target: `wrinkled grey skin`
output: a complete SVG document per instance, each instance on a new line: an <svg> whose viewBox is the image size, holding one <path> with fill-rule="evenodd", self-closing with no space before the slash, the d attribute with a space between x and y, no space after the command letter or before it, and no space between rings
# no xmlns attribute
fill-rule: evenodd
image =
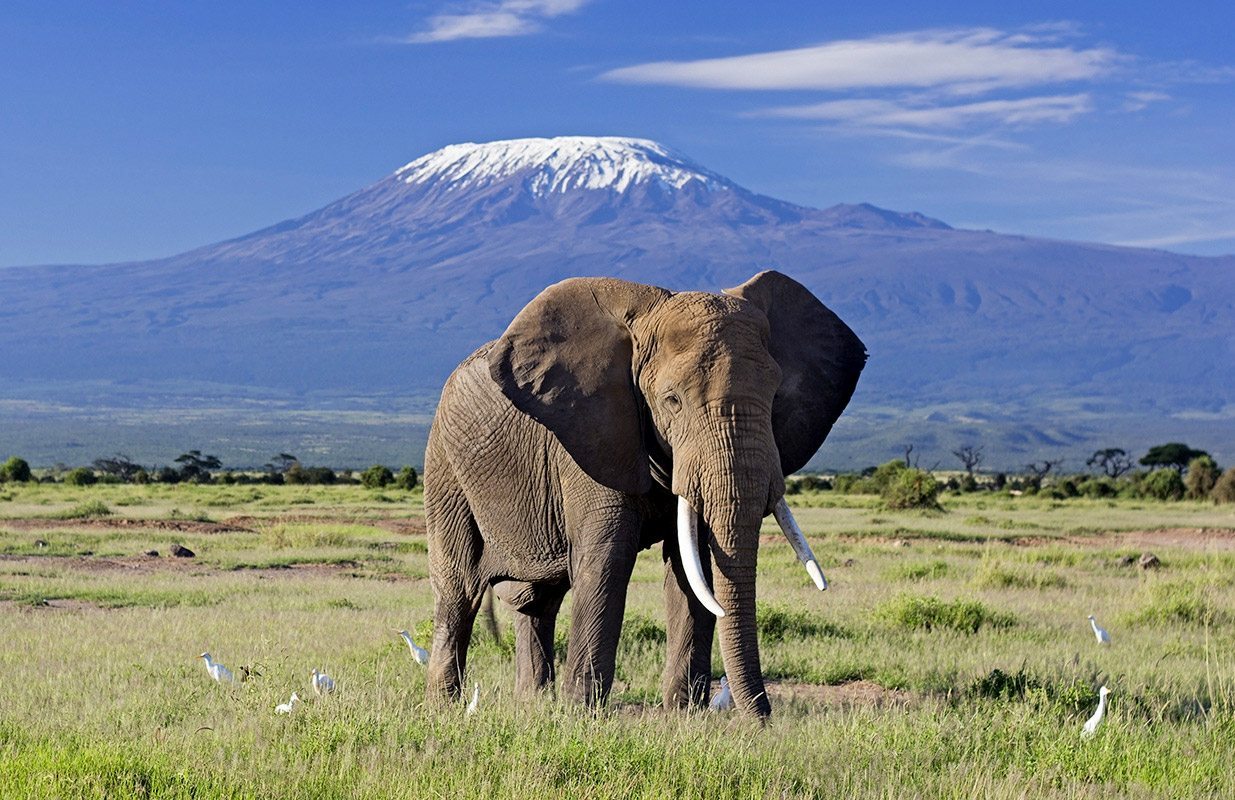
<svg viewBox="0 0 1235 800"><path fill-rule="evenodd" d="M777 272L764 272L725 294L682 293L606 278L569 279L546 289L518 315L501 338L480 348L455 371L445 386L430 436L424 477L431 580L436 596L434 638L428 678L429 693L458 697L474 620L487 585L515 611L517 689L524 693L554 682L553 633L558 610L566 589L574 590L567 659L559 691L582 702L602 702L610 691L630 574L638 551L664 541L667 655L662 684L665 706L680 707L708 702L713 631L719 624L722 656L737 708L764 718L771 711L762 681L755 621L755 577L760 523L784 493L784 475L800 469L820 445L851 396L866 357L858 337L801 285ZM686 583L676 542L675 494L700 513L700 557L726 616L718 620L700 605Z"/></svg>

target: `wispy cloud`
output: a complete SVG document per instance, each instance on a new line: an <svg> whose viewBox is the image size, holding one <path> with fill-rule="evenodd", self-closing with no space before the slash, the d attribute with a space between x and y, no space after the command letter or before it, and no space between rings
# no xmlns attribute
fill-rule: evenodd
<svg viewBox="0 0 1235 800"><path fill-rule="evenodd" d="M459 5L448 12L436 14L427 20L427 29L409 36L403 41L415 44L437 43L464 39L510 37L530 34L543 30L543 20L552 18L577 11L591 0L501 0L497 2L476 2Z"/></svg>
<svg viewBox="0 0 1235 800"><path fill-rule="evenodd" d="M1076 94L1029 97L1005 100L989 100L962 104L938 105L913 99L857 99L828 101L815 104L774 108L755 113L760 116L824 120L871 126L900 126L923 129L957 129L975 122L996 122L1003 125L1016 126L1045 122L1065 123L1093 108L1089 93Z"/></svg>
<svg viewBox="0 0 1235 800"><path fill-rule="evenodd" d="M1134 112L1143 110L1154 103L1168 101L1172 98L1170 95L1162 92L1154 91L1133 91L1125 93L1125 99L1123 106L1123 111Z"/></svg>
<svg viewBox="0 0 1235 800"><path fill-rule="evenodd" d="M1057 32L1007 32L987 28L947 30L930 30L861 39L834 41L810 47L690 61L661 61L613 69L601 75L604 80L628 83L669 85L708 89L769 90L844 90L903 87L944 89L957 93L980 93L998 88L1019 87L1092 79L1110 71L1120 59L1118 52L1106 47L1077 48L1059 45Z"/></svg>

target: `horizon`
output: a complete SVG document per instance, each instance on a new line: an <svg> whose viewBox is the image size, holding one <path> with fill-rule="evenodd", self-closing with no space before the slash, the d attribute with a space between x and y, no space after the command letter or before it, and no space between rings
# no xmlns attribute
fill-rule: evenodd
<svg viewBox="0 0 1235 800"><path fill-rule="evenodd" d="M103 264L169 256L297 217L387 176L401 164L452 143L553 135L616 135L652 139L759 194L814 208L863 203L901 212L916 211L960 228L1210 255L1235 253L1235 203L1223 189L1235 176L1225 143L1235 110L1229 94L1235 71L1224 36L1235 10L1215 7L1190 16L1143 1L1121 8L1117 19L1055 2L999 10L960 2L923 9L836 10L785 1L757 11L737 3L713 4L705 20L691 7L657 8L655 31L635 6L583 0L510 3L497 0L354 9L278 4L257 9L226 5L162 16L146 9L19 5L0 35L0 63L26 79L0 87L0 103L15 110L0 127L9 151L0 206L11 226L0 246L0 265Z"/></svg>

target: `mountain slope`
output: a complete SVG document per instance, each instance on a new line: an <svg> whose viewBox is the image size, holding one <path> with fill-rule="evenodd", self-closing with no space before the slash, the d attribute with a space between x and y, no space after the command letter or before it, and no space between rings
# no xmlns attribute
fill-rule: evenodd
<svg viewBox="0 0 1235 800"><path fill-rule="evenodd" d="M841 314L870 346L871 360L832 449L836 460L876 461L904 441L945 452L965 439L984 440L1009 463L1091 445L1140 447L1139 438L1181 430L1213 435L1195 444L1234 455L1235 380L1232 376L1235 258L1207 258L953 229L935 219L859 205L813 210L755 194L651 141L619 138L565 137L451 146L417 159L379 182L314 212L244 236L158 261L90 267L0 269L0 373L9 380L0 398L46 401L67 393L118 405L177 401L228 405L253 394L311 408L403 409L402 395L431 396L454 364L480 343L500 333L513 314L545 285L572 275L609 275L676 288L716 289L740 283L759 269L774 267L798 278Z"/></svg>

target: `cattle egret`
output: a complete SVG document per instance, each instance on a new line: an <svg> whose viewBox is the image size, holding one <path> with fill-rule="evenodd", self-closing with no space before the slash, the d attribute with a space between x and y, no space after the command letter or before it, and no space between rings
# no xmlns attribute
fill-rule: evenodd
<svg viewBox="0 0 1235 800"><path fill-rule="evenodd" d="M1110 636L1108 632L1097 624L1094 615L1089 615L1088 619L1090 622L1097 641L1100 645L1105 644L1109 645L1111 642Z"/></svg>
<svg viewBox="0 0 1235 800"><path fill-rule="evenodd" d="M729 710L734 707L734 702L727 678L727 676L721 676L719 692L711 698L710 709L714 711L720 711Z"/></svg>
<svg viewBox="0 0 1235 800"><path fill-rule="evenodd" d="M293 692L288 703L279 704L275 708L276 714L291 714L295 706L300 700L297 693Z"/></svg>
<svg viewBox="0 0 1235 800"><path fill-rule="evenodd" d="M466 709L466 714L470 716L475 714L478 710L479 698L479 683L474 684L474 689L472 697Z"/></svg>
<svg viewBox="0 0 1235 800"><path fill-rule="evenodd" d="M316 668L311 671L313 689L318 696L329 694L334 691L335 685L334 681L326 674L321 672Z"/></svg>
<svg viewBox="0 0 1235 800"><path fill-rule="evenodd" d="M429 661L429 652L415 643L410 634L407 630L399 630L397 632L407 644L414 659L418 664L427 665Z"/></svg>
<svg viewBox="0 0 1235 800"><path fill-rule="evenodd" d="M223 665L212 660L209 652L204 652L198 657L204 659L206 668L210 676L218 683L231 683L234 679L232 672Z"/></svg>
<svg viewBox="0 0 1235 800"><path fill-rule="evenodd" d="M1100 697L1098 706L1095 712L1083 726L1082 735L1083 738L1089 738L1095 735L1096 731L1104 716L1107 702L1107 697L1110 691L1104 684L1100 689Z"/></svg>

